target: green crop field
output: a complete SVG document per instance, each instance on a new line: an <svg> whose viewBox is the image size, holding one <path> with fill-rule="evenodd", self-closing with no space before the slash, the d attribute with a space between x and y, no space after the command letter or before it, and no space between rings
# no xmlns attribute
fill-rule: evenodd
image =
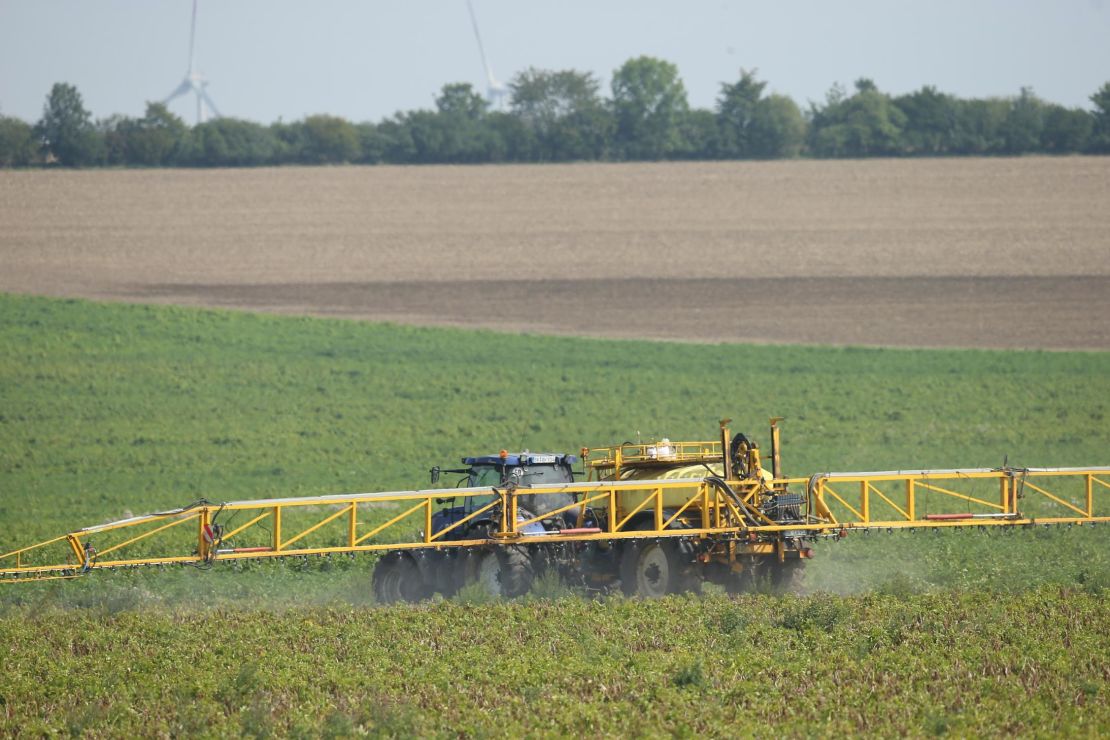
<svg viewBox="0 0 1110 740"><path fill-rule="evenodd" d="M5 654L1 732L40 735L51 731L108 735L356 735L361 728L379 735L422 736L497 735L758 735L929 734L982 735L1106 735L1107 635L1110 623L1105 596L1035 589L1000 600L989 594L946 593L920 596L672 598L656 603L569 599L475 606L450 602L417 608L246 610L177 614L160 611L10 613L0 624Z"/></svg>
<svg viewBox="0 0 1110 740"><path fill-rule="evenodd" d="M485 603L474 594L418 606L376 607L369 592L371 558L97 575L76 581L0 586L0 734L270 734L828 734L854 730L887 734L1106 734L1110 729L1109 528L1076 527L993 533L870 534L819 545L803 596L668 598L658 603L587 597L545 580L519 603ZM783 416L787 473L901 468L1027 466L1110 465L1110 354L713 345L557 338L0 295L0 553L81 526L194 501L424 487L429 466L507 447L563 451L648 437L711 438L722 415L764 443L768 416Z"/></svg>

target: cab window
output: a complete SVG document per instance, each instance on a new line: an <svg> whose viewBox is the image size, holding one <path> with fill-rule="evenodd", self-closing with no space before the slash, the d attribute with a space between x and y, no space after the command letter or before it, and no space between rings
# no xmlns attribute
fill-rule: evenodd
<svg viewBox="0 0 1110 740"><path fill-rule="evenodd" d="M573 477L569 474L569 470L563 466L537 466L524 469L522 485L529 486L573 482Z"/></svg>
<svg viewBox="0 0 1110 740"><path fill-rule="evenodd" d="M499 486L501 483L501 477L500 470L495 466L476 466L471 469L469 484L470 487L488 487Z"/></svg>

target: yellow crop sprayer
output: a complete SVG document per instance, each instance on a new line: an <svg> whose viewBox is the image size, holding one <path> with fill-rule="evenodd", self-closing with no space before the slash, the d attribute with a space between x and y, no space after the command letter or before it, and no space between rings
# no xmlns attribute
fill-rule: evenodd
<svg viewBox="0 0 1110 740"><path fill-rule="evenodd" d="M430 470L433 484L445 474L461 476L455 488L299 497L213 503L203 500L182 508L79 529L50 540L0 555L0 582L75 578L95 571L142 566L201 565L255 559L377 553L373 589L381 602L421 600L439 592L449 596L468 583L479 583L493 593L512 597L528 591L535 575L548 570L593 589L621 588L627 594L654 597L697 588L705 580L738 592L761 581L780 588L795 584L818 537L842 537L858 529L1022 527L1044 524L1092 525L1110 521L1110 467L965 469L819 473L799 478L782 475L778 419L770 420L770 469L765 467L759 446L742 434L730 435L727 419L720 422L720 437L712 441L631 443L580 451L584 470L575 472L576 455L523 452L464 458L464 468Z"/></svg>

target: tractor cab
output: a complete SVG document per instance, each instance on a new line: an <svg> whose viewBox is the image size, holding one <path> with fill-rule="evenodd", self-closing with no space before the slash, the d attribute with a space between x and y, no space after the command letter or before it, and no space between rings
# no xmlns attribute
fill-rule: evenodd
<svg viewBox="0 0 1110 740"><path fill-rule="evenodd" d="M437 531L469 516L491 503L498 496L492 489L510 485L520 488L561 483L570 484L574 482L575 471L572 466L579 460L575 455L562 454L523 452L511 454L504 450L496 455L465 457L460 460L467 467L446 469L436 466L430 469L431 483L437 485L443 473L460 475L454 488L480 488L491 489L487 494L457 497L445 490L445 496L435 500L447 506L433 515L433 531ZM542 496L519 496L522 514L539 515L575 502L573 494L546 494ZM476 528L487 528L495 520L491 509L449 532L444 539L465 539L475 536ZM540 532L546 531L536 523Z"/></svg>
<svg viewBox="0 0 1110 740"><path fill-rule="evenodd" d="M494 487L512 484L521 487L556 483L573 483L575 473L571 467L579 460L576 456L564 454L534 453L526 450L515 455L503 450L497 455L466 457L460 461L468 467L446 469L436 466L430 469L431 484L436 485L444 473L461 475L454 487Z"/></svg>

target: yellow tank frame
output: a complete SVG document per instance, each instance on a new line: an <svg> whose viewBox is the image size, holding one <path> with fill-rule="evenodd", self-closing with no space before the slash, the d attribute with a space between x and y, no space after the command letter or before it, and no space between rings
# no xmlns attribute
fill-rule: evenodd
<svg viewBox="0 0 1110 740"><path fill-rule="evenodd" d="M720 441L680 441L674 442L661 440L646 443L641 442L596 448L582 448L581 452L590 480L619 479L622 473L630 468L673 467L702 464L720 464L723 460Z"/></svg>
<svg viewBox="0 0 1110 740"><path fill-rule="evenodd" d="M476 488L331 495L198 504L178 509L79 529L52 539L0 555L0 583L69 578L104 569L292 557L483 546L544 544L679 536L712 541L734 555L782 552L783 537L842 535L856 529L1014 527L1041 524L1091 524L1110 521L1110 509L1104 489L1110 489L1110 467L1083 468L988 469L823 473L803 478L729 480L735 499L708 480L616 480L519 488ZM558 513L602 509L609 514L604 530L575 530L569 533L528 534L524 528ZM804 490L805 522L781 525L757 513L764 497L795 487ZM433 531L433 515L442 498L491 497L464 519ZM525 516L520 497L574 493L577 502L536 517ZM449 533L488 512L498 517L497 532L488 539L447 540ZM218 518L239 512L248 520L236 527L222 532L212 526ZM297 513L321 513L309 524L289 525ZM641 503L625 509L620 501L632 492ZM261 545L235 546L262 531ZM978 491L984 484L996 493L989 499ZM672 502L678 497L679 506L663 506L665 491ZM391 509L384 517L369 517L383 507ZM170 542L156 541L156 534L171 538Z"/></svg>
<svg viewBox="0 0 1110 740"><path fill-rule="evenodd" d="M730 448L731 436L729 425L733 420L727 418L719 420L720 438L714 441L671 441L665 438L657 441L631 443L599 448L582 448L581 453L589 480L623 479L629 471L646 472L703 465L708 469L715 465L720 466L726 479L764 477L760 449L754 442L744 442L737 452L736 459L723 453ZM781 478L781 444L779 423L784 417L771 417L769 421L772 457L772 478ZM735 465L741 466L742 470L733 470Z"/></svg>

